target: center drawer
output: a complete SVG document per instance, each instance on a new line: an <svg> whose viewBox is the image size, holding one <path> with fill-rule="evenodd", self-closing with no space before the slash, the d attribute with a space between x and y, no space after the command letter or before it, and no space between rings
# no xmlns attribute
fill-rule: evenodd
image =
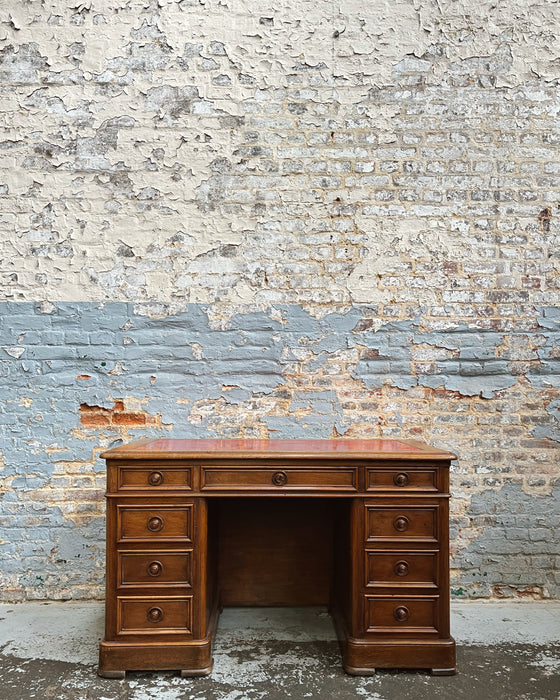
<svg viewBox="0 0 560 700"><path fill-rule="evenodd" d="M203 467L201 471L201 491L267 490L276 491L304 490L308 489L330 491L339 491L354 492L358 490L357 468L352 467L331 469L319 468L296 468L275 466L267 468L261 468Z"/></svg>

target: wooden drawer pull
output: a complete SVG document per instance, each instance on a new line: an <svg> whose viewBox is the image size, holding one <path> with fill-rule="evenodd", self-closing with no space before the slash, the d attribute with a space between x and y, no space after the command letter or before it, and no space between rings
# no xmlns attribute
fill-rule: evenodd
<svg viewBox="0 0 560 700"><path fill-rule="evenodd" d="M399 487L403 487L408 485L410 480L408 474L404 473L399 473L394 475L393 480L394 484Z"/></svg>
<svg viewBox="0 0 560 700"><path fill-rule="evenodd" d="M164 616L163 610L158 607L154 607L149 609L147 613L147 617L148 621L154 623L158 623L162 621Z"/></svg>
<svg viewBox="0 0 560 700"><path fill-rule="evenodd" d="M409 565L407 561L402 560L397 562L396 562L393 568L394 572L397 576L407 576L409 573Z"/></svg>
<svg viewBox="0 0 560 700"><path fill-rule="evenodd" d="M272 483L277 486L283 486L288 483L288 478L287 474L283 471L279 471L279 472L274 473L272 477Z"/></svg>
<svg viewBox="0 0 560 700"><path fill-rule="evenodd" d="M150 576L155 577L160 576L163 570L163 565L158 561L152 561L147 567L147 572Z"/></svg>
<svg viewBox="0 0 560 700"><path fill-rule="evenodd" d="M394 609L393 615L396 621L401 622L406 622L409 618L409 609L405 606L399 606Z"/></svg>
<svg viewBox="0 0 560 700"><path fill-rule="evenodd" d="M393 522L394 529L400 532L404 532L408 529L409 525L409 519L405 516L398 516Z"/></svg>
<svg viewBox="0 0 560 700"><path fill-rule="evenodd" d="M164 483L164 476L162 472L158 471L154 471L149 474L148 479L148 483L153 486L158 486Z"/></svg>
<svg viewBox="0 0 560 700"><path fill-rule="evenodd" d="M155 516L148 519L147 526L148 530L154 532L158 532L162 530L164 526L164 522L162 518L158 516Z"/></svg>

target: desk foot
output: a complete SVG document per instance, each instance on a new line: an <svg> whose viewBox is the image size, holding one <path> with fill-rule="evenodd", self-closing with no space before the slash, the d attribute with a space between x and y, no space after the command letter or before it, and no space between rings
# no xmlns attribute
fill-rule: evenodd
<svg viewBox="0 0 560 700"><path fill-rule="evenodd" d="M363 676L372 676L376 675L376 668L359 668L347 665L343 665L344 671L350 675Z"/></svg>
<svg viewBox="0 0 560 700"><path fill-rule="evenodd" d="M104 678L113 679L124 680L126 675L126 671L122 670L104 670L98 669L98 676Z"/></svg>
<svg viewBox="0 0 560 700"><path fill-rule="evenodd" d="M435 676L449 676L456 675L457 671L456 667L452 667L454 668L432 668L431 670L431 674Z"/></svg>
<svg viewBox="0 0 560 700"><path fill-rule="evenodd" d="M181 669L180 674L181 678L200 677L204 677L208 676L212 672L213 664L211 663L207 668L201 669Z"/></svg>

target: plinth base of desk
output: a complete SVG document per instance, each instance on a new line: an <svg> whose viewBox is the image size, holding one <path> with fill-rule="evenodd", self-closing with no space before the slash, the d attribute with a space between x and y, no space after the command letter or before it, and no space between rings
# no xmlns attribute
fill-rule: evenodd
<svg viewBox="0 0 560 700"><path fill-rule="evenodd" d="M350 638L341 640L343 663L344 670L351 675L373 675L377 669L388 668L421 669L431 670L434 675L452 675L456 673L455 662L455 641L451 638L443 640L425 641L375 641Z"/></svg>
<svg viewBox="0 0 560 700"><path fill-rule="evenodd" d="M151 670L175 670L180 671L182 677L203 676L210 674L212 670L212 641L210 637L203 640L181 643L175 642L163 644L159 643L147 644L143 643L101 642L98 673L101 677L110 678L124 678L126 671Z"/></svg>
<svg viewBox="0 0 560 700"><path fill-rule="evenodd" d="M425 640L397 639L376 639L372 636L361 638L351 637L345 619L336 606L330 610L341 649L343 669L351 675L374 675L377 669L387 668L420 669L431 670L433 675L455 675L456 653L455 642L453 638Z"/></svg>

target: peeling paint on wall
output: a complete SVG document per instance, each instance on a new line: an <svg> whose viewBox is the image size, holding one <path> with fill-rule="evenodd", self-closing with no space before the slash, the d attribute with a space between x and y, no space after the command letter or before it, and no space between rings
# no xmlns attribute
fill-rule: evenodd
<svg viewBox="0 0 560 700"><path fill-rule="evenodd" d="M102 596L104 466L97 457L107 445L145 435L320 437L407 436L426 440L460 454L452 473L455 589L469 596L557 596L551 553L531 554L531 521L554 512L560 435L560 343L558 107L560 37L554 1L481 2L475 11L464 0L318 0L270 4L216 0L92 0L68 3L8 0L0 11L0 337L0 368L5 399L0 408L0 486L4 598ZM525 510L499 550L506 520L486 517L479 508L506 513L508 502Z"/></svg>
<svg viewBox="0 0 560 700"><path fill-rule="evenodd" d="M521 304L525 315L533 304L559 304L558 291L545 280L558 274L558 260L551 252L557 232L556 93L549 75L557 55L553 7L541 2L520 8L487 3L487 14L473 16L459 3L339 3L285 4L258 17L251 3L230 8L221 4L127 2L99 2L73 10L52 2L38 6L17 4L3 25L0 71L4 81L3 197L6 204L4 219L5 298L147 301L245 304L298 303L321 314L331 304L376 303L385 317L397 306L423 303L435 317L466 314L488 318L488 305L497 304L491 318L503 317L506 303ZM519 245L525 249L521 259L505 256ZM222 253L237 245L235 257Z"/></svg>
<svg viewBox="0 0 560 700"><path fill-rule="evenodd" d="M279 306L267 313L237 314L222 326L212 325L204 307L192 304L185 313L155 317L131 304L57 303L44 312L39 304L9 303L1 305L0 345L5 356L0 361L5 396L0 413L4 463L0 473L6 538L0 545L5 563L4 596L101 595L99 560L103 526L102 493L105 465L97 458L102 448L143 435L314 438L407 435L453 449L461 456L453 475L457 560L464 563L456 578L464 584L468 551L479 551L492 529L480 529L480 517L473 518L471 500L478 493L484 501L489 487L499 509L509 486L518 490L525 502L541 504L553 491L556 475L555 458L560 442L559 387L532 387L533 360L522 374L515 363L532 344L560 348L560 332L550 317L537 333L506 334L461 328L437 333L419 333L417 322L387 324L377 329L364 310L354 309L317 318L297 306ZM544 569L534 588L546 597L557 593L551 567ZM536 372L538 379L558 378L558 356ZM491 589L474 586L472 595L497 595L507 585L494 576ZM503 552L496 552L496 571L503 571L500 556L510 556L505 542ZM541 521L542 532L555 529L554 519ZM41 583L32 578L40 561ZM525 581L533 576L528 557ZM522 517L529 520L535 516L530 509Z"/></svg>

